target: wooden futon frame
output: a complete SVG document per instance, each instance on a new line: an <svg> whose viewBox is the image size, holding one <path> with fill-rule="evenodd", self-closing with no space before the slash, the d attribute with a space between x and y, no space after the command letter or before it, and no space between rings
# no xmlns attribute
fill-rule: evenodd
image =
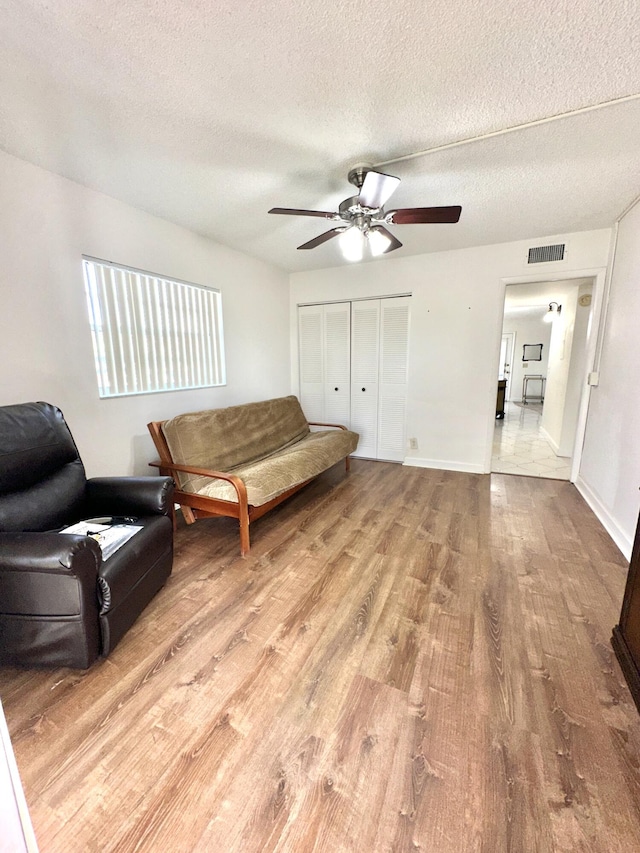
<svg viewBox="0 0 640 853"><path fill-rule="evenodd" d="M242 557L248 554L250 549L250 538L249 527L251 522L259 518L307 485L313 478L300 483L261 506L253 506L248 503L246 486L241 478L228 473L174 463L162 429L163 421L148 423L148 428L160 457L160 461L148 464L159 469L161 474L171 476L176 480L175 502L179 504L187 524L193 524L198 518L217 517L238 518L240 531L240 548ZM233 486L237 494L237 503L183 491L179 487L179 479L175 476L179 472L209 477L227 481ZM330 427L347 429L342 425L309 422L310 426ZM345 457L346 472L350 471L350 456Z"/></svg>

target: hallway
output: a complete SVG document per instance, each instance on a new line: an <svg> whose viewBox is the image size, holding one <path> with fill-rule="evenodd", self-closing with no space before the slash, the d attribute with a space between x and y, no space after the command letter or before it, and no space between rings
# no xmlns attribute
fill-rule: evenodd
<svg viewBox="0 0 640 853"><path fill-rule="evenodd" d="M571 460L567 457L557 457L539 430L542 411L542 403L530 403L526 406L513 402L507 402L505 406L505 416L503 420L496 420L494 435L491 468L491 472L566 480L570 479Z"/></svg>

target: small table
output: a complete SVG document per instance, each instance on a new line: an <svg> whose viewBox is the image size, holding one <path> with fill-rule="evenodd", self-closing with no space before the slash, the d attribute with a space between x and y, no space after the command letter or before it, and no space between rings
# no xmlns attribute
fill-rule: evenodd
<svg viewBox="0 0 640 853"><path fill-rule="evenodd" d="M529 401L544 402L544 395L546 379L543 375L526 374L523 379L522 402L525 406ZM540 394L532 394L528 388L529 382L540 382Z"/></svg>

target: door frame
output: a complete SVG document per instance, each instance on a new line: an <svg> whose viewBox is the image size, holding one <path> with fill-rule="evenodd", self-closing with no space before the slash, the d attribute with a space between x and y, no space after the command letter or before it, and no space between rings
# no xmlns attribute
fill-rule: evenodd
<svg viewBox="0 0 640 853"><path fill-rule="evenodd" d="M503 332L501 338L501 342L503 338L507 338L510 340L507 344L507 356L510 369L506 389L505 401L510 401L511 397L513 361L515 350L515 344L516 332Z"/></svg>
<svg viewBox="0 0 640 853"><path fill-rule="evenodd" d="M542 282L565 281L576 279L593 278L593 288L591 312L587 331L586 352L583 380L583 386L578 413L570 477L570 482L575 483L579 473L585 435L591 387L587 382L588 375L596 369L597 349L602 318L607 275L607 267L565 270L561 272L540 271L526 275L501 277L499 281L502 291L502 310L499 317L496 332L495 363L499 365L504 313L504 302L507 285ZM491 419L488 425L488 435L492 438L487 444L485 460L485 473L491 473L492 443L495 426L495 391L492 387L491 406Z"/></svg>

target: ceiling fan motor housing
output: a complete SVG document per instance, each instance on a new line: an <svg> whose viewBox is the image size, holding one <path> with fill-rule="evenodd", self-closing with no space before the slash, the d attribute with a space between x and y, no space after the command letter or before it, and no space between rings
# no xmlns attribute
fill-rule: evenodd
<svg viewBox="0 0 640 853"><path fill-rule="evenodd" d="M338 210L340 217L350 219L354 212L360 208L358 201L358 196L354 196L346 199L340 203Z"/></svg>
<svg viewBox="0 0 640 853"><path fill-rule="evenodd" d="M362 188L367 172L371 171L373 167L369 164L360 163L355 165L348 173L348 181L355 186L360 191Z"/></svg>
<svg viewBox="0 0 640 853"><path fill-rule="evenodd" d="M339 206L339 218L349 226L356 226L364 233L368 232L373 225L384 223L384 211L381 209L371 209L362 207L359 201L359 196L354 196L344 200Z"/></svg>

